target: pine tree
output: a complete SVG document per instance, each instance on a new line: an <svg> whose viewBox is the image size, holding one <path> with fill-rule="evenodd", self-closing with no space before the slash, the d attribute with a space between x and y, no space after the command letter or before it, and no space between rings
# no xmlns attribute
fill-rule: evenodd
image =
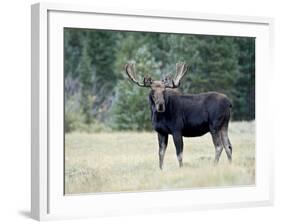
<svg viewBox="0 0 281 224"><path fill-rule="evenodd" d="M233 114L234 119L239 120L250 120L255 119L255 38L249 38L245 37L241 38L237 37L235 40L239 53L237 57L239 65L239 74L235 81L235 84L233 89L235 92L235 102L236 108Z"/></svg>
<svg viewBox="0 0 281 224"><path fill-rule="evenodd" d="M82 108L83 113L85 116L85 123L87 124L91 124L93 120L92 111L93 98L92 95L92 90L93 74L94 76L93 70L91 64L91 60L88 54L88 41L84 40L83 44L83 48L79 66L79 75L80 81L82 85L81 94L81 99L80 104Z"/></svg>

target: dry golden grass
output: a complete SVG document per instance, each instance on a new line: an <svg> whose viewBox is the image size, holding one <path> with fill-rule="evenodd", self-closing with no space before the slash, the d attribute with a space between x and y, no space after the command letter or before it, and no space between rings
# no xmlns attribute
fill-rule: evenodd
<svg viewBox="0 0 281 224"><path fill-rule="evenodd" d="M162 172L158 166L158 149L157 136L155 132L138 132L88 133L76 133L66 134L65 141L65 193L68 194L101 192L134 191L188 188L245 185L250 185L255 184L255 136L254 132L255 126L255 122L232 122L230 126L229 136L233 146L233 160L232 165L228 163L224 150L219 163L216 167L213 163L214 157L214 149L210 134L196 138L184 138L183 168L179 168L175 153L175 148L171 136L169 138L169 142L164 161L164 168Z"/></svg>

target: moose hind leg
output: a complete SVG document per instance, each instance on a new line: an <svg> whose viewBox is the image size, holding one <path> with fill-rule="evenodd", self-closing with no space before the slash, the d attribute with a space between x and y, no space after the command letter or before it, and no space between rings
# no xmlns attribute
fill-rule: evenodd
<svg viewBox="0 0 281 224"><path fill-rule="evenodd" d="M159 149L159 166L161 170L163 168L163 164L165 152L167 147L168 141L168 135L162 134L158 133L158 137Z"/></svg>
<svg viewBox="0 0 281 224"><path fill-rule="evenodd" d="M220 132L222 141L228 158L228 161L231 162L232 160L232 146L228 136L228 130L227 128L223 128Z"/></svg>
<svg viewBox="0 0 281 224"><path fill-rule="evenodd" d="M179 167L182 167L183 165L182 159L183 149L183 139L181 134L174 134L173 137L174 142L176 149L177 158L179 163Z"/></svg>
<svg viewBox="0 0 281 224"><path fill-rule="evenodd" d="M218 163L223 149L223 145L222 143L220 134L218 132L215 132L211 133L214 146L215 146L215 164L217 164Z"/></svg>

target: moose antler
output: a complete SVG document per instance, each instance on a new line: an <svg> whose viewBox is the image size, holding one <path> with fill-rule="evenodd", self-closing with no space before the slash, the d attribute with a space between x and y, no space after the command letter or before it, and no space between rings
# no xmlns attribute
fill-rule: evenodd
<svg viewBox="0 0 281 224"><path fill-rule="evenodd" d="M174 78L173 79L170 75L166 76L164 80L163 81L166 87L169 88L175 88L179 87L181 79L183 78L187 71L188 67L185 63L177 63L176 66L176 74Z"/></svg>
<svg viewBox="0 0 281 224"><path fill-rule="evenodd" d="M125 64L124 68L125 68L126 73L131 80L136 84L141 87L150 87L152 83L152 81L151 77L146 76L145 78L144 76L143 83L141 83L136 79L136 75L135 71L134 66L133 64Z"/></svg>

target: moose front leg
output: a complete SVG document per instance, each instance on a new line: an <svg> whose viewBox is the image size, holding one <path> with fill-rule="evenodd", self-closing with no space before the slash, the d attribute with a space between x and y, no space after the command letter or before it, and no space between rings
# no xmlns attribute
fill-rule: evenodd
<svg viewBox="0 0 281 224"><path fill-rule="evenodd" d="M158 133L158 137L159 149L159 166L161 170L163 167L163 163L164 157L168 142L168 134L162 134Z"/></svg>
<svg viewBox="0 0 281 224"><path fill-rule="evenodd" d="M173 134L173 138L176 149L177 158L179 163L179 166L182 167L183 165L182 159L183 149L183 139L181 134L177 133L175 134Z"/></svg>

